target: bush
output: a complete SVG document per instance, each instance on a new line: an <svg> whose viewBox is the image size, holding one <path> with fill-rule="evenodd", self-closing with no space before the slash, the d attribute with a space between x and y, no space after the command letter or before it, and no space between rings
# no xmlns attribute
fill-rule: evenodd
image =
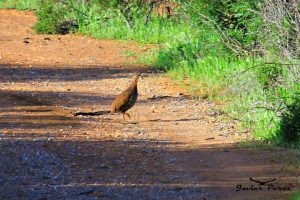
<svg viewBox="0 0 300 200"><path fill-rule="evenodd" d="M260 43L261 48L268 51L270 54L289 59L300 58L300 29L299 25L300 21L300 8L299 10L300 3L294 0L290 1L274 0L264 0L264 4L262 7L261 13L263 20L263 27L261 35L263 35L262 41Z"/></svg>
<svg viewBox="0 0 300 200"><path fill-rule="evenodd" d="M291 103L292 104L287 105L285 112L282 114L280 122L280 127L277 133L277 136L280 142L288 146L295 145L299 145L300 143L300 96L299 98L300 93L299 93L295 100Z"/></svg>
<svg viewBox="0 0 300 200"><path fill-rule="evenodd" d="M278 85L276 84L280 84L280 79L282 78L283 72L282 66L275 63L274 64L268 65L264 65L259 68L258 67L257 74L258 75L256 75L264 90L272 89Z"/></svg>
<svg viewBox="0 0 300 200"><path fill-rule="evenodd" d="M62 24L68 10L63 4L59 3L54 0L44 0L39 2L38 8L35 12L36 18L37 16L37 21L33 28L37 33L41 33L52 34L59 33L60 27L61 23Z"/></svg>
<svg viewBox="0 0 300 200"><path fill-rule="evenodd" d="M201 28L205 25L207 25L213 29L217 30L219 37L230 51L236 54L242 54L253 49L253 44L258 40L259 34L259 28L261 25L261 18L258 14L257 10L260 5L261 0L244 0L234 1L222 0L218 1L202 0L203 1L192 0L191 3L187 4L187 12L190 16L193 21L198 22L198 27Z"/></svg>

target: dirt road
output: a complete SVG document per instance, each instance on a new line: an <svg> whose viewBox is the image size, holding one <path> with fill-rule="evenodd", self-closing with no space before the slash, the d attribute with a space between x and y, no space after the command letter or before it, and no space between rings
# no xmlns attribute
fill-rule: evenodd
<svg viewBox="0 0 300 200"><path fill-rule="evenodd" d="M33 13L28 11L0 10L0 195L0 199L224 199L284 199L298 188L299 169L296 162L299 157L291 151L280 149L240 148L235 142L249 138L249 134L236 131L234 122L221 122L217 119L218 111L215 103L182 95L185 91L156 70L130 63L135 57L126 57L124 52L129 50L139 53L144 49L135 43L107 40L98 40L79 35L35 35L31 28L35 20ZM141 73L143 78L138 82L139 98L135 107L129 111L133 119L124 125L121 115L105 115L90 117L76 117L72 115L78 111L88 111L109 110L112 99L129 84L130 77L135 73ZM254 181L272 181L265 184Z"/></svg>

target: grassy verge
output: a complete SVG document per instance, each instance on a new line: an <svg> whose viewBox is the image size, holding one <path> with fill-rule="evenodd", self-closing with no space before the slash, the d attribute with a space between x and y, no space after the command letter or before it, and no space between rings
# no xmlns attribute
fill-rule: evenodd
<svg viewBox="0 0 300 200"><path fill-rule="evenodd" d="M10 8L8 9L14 8L20 10L36 9L37 7L37 1L29 0L3 0L5 1L0 1L0 8Z"/></svg>
<svg viewBox="0 0 300 200"><path fill-rule="evenodd" d="M300 59L299 36L300 31L293 24L299 22L300 18L299 8L293 4L285 3L279 0L242 0L237 2L225 1L212 1L204 0L176 1L176 6L172 7L173 13L157 14L155 6L169 6L165 4L148 5L139 1L98 1L68 0L64 1L46 0L39 2L36 8L35 1L23 0L5 0L0 6L30 8L35 8L38 21L33 28L39 33L66 33L75 31L95 37L138 41L142 43L153 43L161 45L159 50L153 49L139 56L139 61L157 66L166 70L172 77L180 80L184 77L188 77L194 82L199 83L198 94L208 95L210 99L222 101L224 105L224 109L228 115L240 121L240 126L250 128L255 138L267 140L287 146L299 147L300 141L300 96L299 69ZM281 13L274 9L276 4L280 5ZM129 57L132 53L127 52Z"/></svg>

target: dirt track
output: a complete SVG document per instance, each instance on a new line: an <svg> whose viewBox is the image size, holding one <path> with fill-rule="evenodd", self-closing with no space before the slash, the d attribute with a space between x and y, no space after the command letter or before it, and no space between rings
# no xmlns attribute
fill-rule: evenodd
<svg viewBox="0 0 300 200"><path fill-rule="evenodd" d="M217 117L217 105L211 102L180 95L184 90L155 70L130 63L135 58L123 56L125 50L140 52L144 50L138 44L107 40L98 40L78 35L35 35L30 27L34 24L35 19L32 13L26 11L0 10L0 189L0 199L285 199L289 193L297 190L299 170L294 164L298 157L293 152L281 149L268 149L238 148L234 143L248 137L245 133L236 132L234 122L218 122ZM78 111L89 111L108 110L112 99L127 86L132 73L141 73L143 77L139 82L138 88L140 95L136 106L129 111L132 117L128 124L122 124L122 115L107 115L92 117L76 117L72 114ZM275 179L273 186L288 187L292 191L267 190L267 186L263 186L263 191L236 191L236 186L240 184L246 187L259 187L259 184L249 180L249 176L261 181Z"/></svg>

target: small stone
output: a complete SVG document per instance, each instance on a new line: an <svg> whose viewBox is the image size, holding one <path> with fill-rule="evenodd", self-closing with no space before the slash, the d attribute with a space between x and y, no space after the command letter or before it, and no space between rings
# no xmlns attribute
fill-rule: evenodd
<svg viewBox="0 0 300 200"><path fill-rule="evenodd" d="M155 99L157 96L158 95L154 94L151 96L151 99Z"/></svg>
<svg viewBox="0 0 300 200"><path fill-rule="evenodd" d="M106 168L108 166L104 164L102 164L101 163L100 168Z"/></svg>

